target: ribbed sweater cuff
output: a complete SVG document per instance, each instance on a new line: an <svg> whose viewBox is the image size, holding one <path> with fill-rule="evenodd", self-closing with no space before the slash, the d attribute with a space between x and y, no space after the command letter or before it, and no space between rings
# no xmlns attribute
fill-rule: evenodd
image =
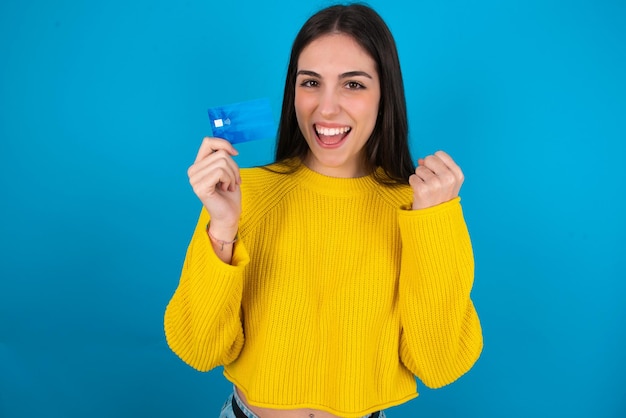
<svg viewBox="0 0 626 418"><path fill-rule="evenodd" d="M242 239L240 239L233 245L233 256L230 264L224 263L217 255L214 250L208 237L206 235L200 244L198 242L200 249L194 249L194 253L200 252L206 255L206 262L217 275L229 275L238 274L250 261L249 256Z"/></svg>
<svg viewBox="0 0 626 418"><path fill-rule="evenodd" d="M466 294L473 281L473 255L469 236L463 215L459 197L452 200L430 208L418 210L400 210L399 222L403 246L403 272L413 272L418 274L421 279L433 279L438 282L434 289L444 285L445 281L452 280L450 284L455 288L461 285L464 289L454 290ZM433 284L424 282L424 286L433 286ZM459 275L464 281L458 282Z"/></svg>

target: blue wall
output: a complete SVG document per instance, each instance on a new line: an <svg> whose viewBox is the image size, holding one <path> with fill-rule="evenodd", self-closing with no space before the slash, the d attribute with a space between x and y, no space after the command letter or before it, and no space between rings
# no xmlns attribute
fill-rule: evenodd
<svg viewBox="0 0 626 418"><path fill-rule="evenodd" d="M3 1L0 6L0 171L1 190L0 249L0 417L215 417L230 388L218 369L203 375L187 367L167 349L162 330L163 310L176 285L187 244L200 207L187 182L186 173L202 137L209 133L207 107L269 96L277 121L290 43L304 19L327 2L181 1ZM453 385L434 391L423 388L419 399L389 411L389 417L626 417L626 309L625 268L626 46L626 3L620 0L398 1L371 0L397 37L407 90L413 152L416 157L443 148L461 163L467 178L462 195L477 262L474 298L482 319L486 346L474 370ZM260 164L272 159L273 141L239 145L241 166Z"/></svg>

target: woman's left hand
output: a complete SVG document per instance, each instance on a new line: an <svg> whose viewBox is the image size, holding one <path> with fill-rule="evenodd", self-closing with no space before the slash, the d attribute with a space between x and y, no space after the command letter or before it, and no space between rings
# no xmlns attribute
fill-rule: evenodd
<svg viewBox="0 0 626 418"><path fill-rule="evenodd" d="M433 154L418 160L418 165L414 174L409 177L409 183L413 190L413 200L412 209L422 209L438 205L453 199L457 197L464 180L464 175L460 168L448 154L442 151L438 151Z"/></svg>

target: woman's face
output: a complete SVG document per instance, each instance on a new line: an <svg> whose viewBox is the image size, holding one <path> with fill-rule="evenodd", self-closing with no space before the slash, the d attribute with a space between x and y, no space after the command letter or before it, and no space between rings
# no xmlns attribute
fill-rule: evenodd
<svg viewBox="0 0 626 418"><path fill-rule="evenodd" d="M295 90L295 110L299 126L309 147L309 151L304 161L307 166L318 173L334 177L359 177L367 174L365 170L364 147L375 126L380 102L380 84L375 62L362 47L349 36L342 34L329 34L316 39L303 49L299 57Z"/></svg>

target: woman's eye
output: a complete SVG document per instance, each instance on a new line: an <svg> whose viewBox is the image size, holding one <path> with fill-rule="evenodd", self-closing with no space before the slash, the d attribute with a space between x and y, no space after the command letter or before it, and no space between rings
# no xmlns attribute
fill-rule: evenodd
<svg viewBox="0 0 626 418"><path fill-rule="evenodd" d="M353 81L347 83L347 87L350 89L361 89L365 87L360 83Z"/></svg>
<svg viewBox="0 0 626 418"><path fill-rule="evenodd" d="M304 80L300 85L303 87L315 87L318 85L317 81L313 80Z"/></svg>

